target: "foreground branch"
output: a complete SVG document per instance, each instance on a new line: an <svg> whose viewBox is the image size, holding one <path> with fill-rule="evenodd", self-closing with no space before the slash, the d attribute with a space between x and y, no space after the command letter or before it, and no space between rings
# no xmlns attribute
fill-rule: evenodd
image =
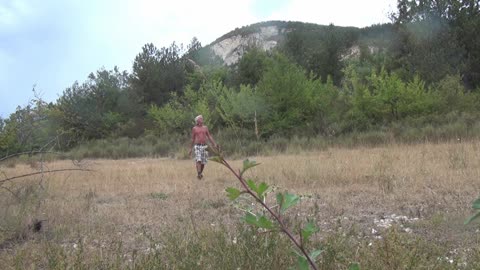
<svg viewBox="0 0 480 270"><path fill-rule="evenodd" d="M27 177L41 174L50 173L60 172L69 171L91 171L93 170L79 168L81 169L63 169L49 170L41 172L37 172L26 174L16 176L0 180L0 185L4 183L15 179Z"/></svg>
<svg viewBox="0 0 480 270"><path fill-rule="evenodd" d="M51 151L24 151L26 152L21 152L5 156L6 157L0 158L0 162L4 161L11 158L23 155L31 155L42 154L46 154L48 153L60 155L62 153Z"/></svg>
<svg viewBox="0 0 480 270"><path fill-rule="evenodd" d="M302 238L300 235L300 241L296 239L292 232L286 226L281 217L280 213L281 212L277 213L261 199L261 195L257 195L255 191L250 188L247 182L243 177L242 172L236 172L231 166L223 157L218 149L213 149L218 155L215 161L223 165L232 172L234 176L238 179L244 189L244 192L247 193L255 199L262 207L268 211L278 224L280 226L280 230L286 234L287 236L306 258L309 264L314 270L318 269L314 261L305 249L305 248L302 242Z"/></svg>

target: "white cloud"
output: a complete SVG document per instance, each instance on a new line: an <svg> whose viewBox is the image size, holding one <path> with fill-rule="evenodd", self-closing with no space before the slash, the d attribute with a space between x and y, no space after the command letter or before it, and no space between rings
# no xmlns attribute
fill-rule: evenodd
<svg viewBox="0 0 480 270"><path fill-rule="evenodd" d="M31 17L34 12L31 6L27 1L23 0L7 0L0 4L0 31L12 30L19 26Z"/></svg>
<svg viewBox="0 0 480 270"><path fill-rule="evenodd" d="M147 43L152 43L159 48L171 46L172 41L187 46L194 36L198 38L203 45L207 45L222 35L236 28L256 22L260 19L253 15L252 8L253 0L248 0L234 6L227 1L217 0L194 1L180 0L170 4L165 4L165 1L143 0L107 0L97 4L95 9L83 12L88 18L86 25L82 27L83 48L87 58L90 50L97 50L98 59L103 59L103 64L108 68L118 65L122 69L130 69L134 57L141 51L141 47ZM85 9L88 3L84 3ZM98 63L95 68L100 67Z"/></svg>
<svg viewBox="0 0 480 270"><path fill-rule="evenodd" d="M188 43L194 35L203 43L210 43L216 38L236 27L256 22L258 18L254 17L251 8L252 4L252 0L243 1L234 5L228 3L228 1L216 0L195 1L183 0L176 1L171 4L167 4L163 1L145 0L130 0L120 8L119 12L123 15L126 20L119 22L125 27L127 32L141 39L149 39L158 45L167 46L173 41L180 43Z"/></svg>
<svg viewBox="0 0 480 270"><path fill-rule="evenodd" d="M388 13L395 9L396 0L368 0L363 1L353 0L336 1L324 0L313 1L307 0L292 0L281 9L270 16L270 19L288 20L295 21L300 21L327 25L331 23L338 26L350 26L363 27L378 23L384 23L389 22L388 17Z"/></svg>

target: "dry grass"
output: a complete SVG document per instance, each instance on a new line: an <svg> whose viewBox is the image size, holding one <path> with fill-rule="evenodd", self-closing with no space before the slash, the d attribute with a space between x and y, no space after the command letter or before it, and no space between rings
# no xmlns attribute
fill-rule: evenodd
<svg viewBox="0 0 480 270"><path fill-rule="evenodd" d="M320 239L326 238L341 228L354 229L359 238L374 238L378 235L372 234L372 228L378 229L373 221L395 214L419 219L406 225L412 229L412 233L451 250L478 246L480 235L477 224L464 226L463 221L470 213L470 204L480 193L480 141L457 143L406 145L392 145L375 148L335 149L291 155L252 157L262 164L248 172L247 176L266 182L278 188L306 196L301 205L295 209L297 221L313 216L321 228ZM0 250L0 269L8 269L19 265L18 258L22 258L22 267L35 268L45 251L45 243L53 243L67 252L73 252L81 246L84 250L82 260L88 260L104 252L117 249L117 243L122 243L122 250L145 252L151 248L151 240L169 232L185 232L186 236L206 228L214 229L219 227L232 228L237 224L241 213L230 205L224 193L226 187L239 185L226 169L213 162L207 164L204 180L197 181L193 162L188 160L154 159L130 159L126 160L94 160L89 167L95 172L68 172L51 175L45 183L46 192L44 199L26 218L36 218L46 220L43 234ZM1 168L8 176L33 171L29 165L18 165L14 168ZM70 167L68 161L56 161L47 164L50 169ZM13 198L4 190L0 190L0 201L4 206ZM241 160L231 162L235 167L240 168ZM16 183L32 181L22 180Z"/></svg>

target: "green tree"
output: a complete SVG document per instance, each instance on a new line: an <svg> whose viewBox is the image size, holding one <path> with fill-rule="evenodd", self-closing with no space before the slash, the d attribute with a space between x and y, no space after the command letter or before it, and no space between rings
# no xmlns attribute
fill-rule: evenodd
<svg viewBox="0 0 480 270"><path fill-rule="evenodd" d="M461 77L458 75L450 75L435 84L434 91L438 98L437 111L444 113L455 112L473 112L478 109L478 97L477 93L473 93L467 90L465 87Z"/></svg>
<svg viewBox="0 0 480 270"><path fill-rule="evenodd" d="M144 46L141 53L136 56L133 65L133 72L130 81L132 89L137 95L145 106L151 104L162 105L168 102L171 92L180 93L182 92L186 82L185 67L181 57L181 48L174 43L169 47L158 49L151 43Z"/></svg>
<svg viewBox="0 0 480 270"><path fill-rule="evenodd" d="M184 135L189 133L194 122L193 117L201 113L204 117L206 125L216 127L223 126L222 118L218 111L220 96L224 96L226 92L231 91L218 80L210 80L201 85L200 89L196 90L189 85L185 88L184 95L180 96L174 93L172 93L168 103L161 106L152 105L148 111L148 116L152 119L154 124L153 131L158 133L169 132L176 134L182 134Z"/></svg>
<svg viewBox="0 0 480 270"><path fill-rule="evenodd" d="M346 52L347 47L351 44L347 40L346 33L342 32L341 29L336 27L331 23L325 31L321 44L317 49L310 52L307 61L307 70L313 72L317 77L322 79L323 82L326 82L328 76L331 76L335 85L339 85L342 78L342 74L343 64L341 60L342 55Z"/></svg>
<svg viewBox="0 0 480 270"><path fill-rule="evenodd" d="M287 34L285 44L279 50L293 61L299 65L305 67L307 62L306 58L306 54L308 45L306 44L306 40L301 31L292 31Z"/></svg>
<svg viewBox="0 0 480 270"><path fill-rule="evenodd" d="M478 88L480 85L480 3L475 0L467 0L455 1L451 0L451 7L447 9L451 19L451 24L456 38L463 50L463 57L465 60L464 70L462 70L462 78L470 89Z"/></svg>
<svg viewBox="0 0 480 270"><path fill-rule="evenodd" d="M418 74L429 83L438 81L449 74L455 74L459 72L463 69L463 50L455 38L455 36L446 20L441 18L429 18L421 21L405 23L397 26L397 36L395 41L390 49L393 57L393 70L402 74L403 79L409 80Z"/></svg>
<svg viewBox="0 0 480 270"><path fill-rule="evenodd" d="M345 128L343 125L343 119L349 107L348 99L345 98L345 93L341 91L338 87L334 85L332 78L328 75L327 80L324 84L318 79L310 79L307 85L312 89L307 92L311 93L309 107L310 111L307 115L311 115L311 119L307 122L307 129L312 131L314 135L319 134L326 136L333 136L341 133Z"/></svg>
<svg viewBox="0 0 480 270"><path fill-rule="evenodd" d="M246 130L250 130L252 135L254 134L259 138L259 123L264 123L265 109L266 108L264 99L256 92L255 87L248 85L241 85L239 90L228 89L228 91L224 91L219 97L217 111L225 124L229 127L235 130L245 129Z"/></svg>
<svg viewBox="0 0 480 270"><path fill-rule="evenodd" d="M58 100L52 115L59 124L63 133L70 138L71 142L69 144L84 140L104 138L110 136L116 135L115 133L128 119L128 115L123 115L122 112L127 106L125 103L125 95L128 95L128 74L125 72L120 72L115 66L114 70L109 71L102 69L94 73L90 74L87 81L81 84L76 82L70 87L65 90Z"/></svg>
<svg viewBox="0 0 480 270"><path fill-rule="evenodd" d="M4 156L9 154L10 153L17 152L19 146L16 140L16 135L17 131L16 124L15 122L12 122L7 119L2 119L1 123L0 136L0 156Z"/></svg>
<svg viewBox="0 0 480 270"><path fill-rule="evenodd" d="M180 102L176 94L172 94L173 96L168 103L159 108L157 105L151 105L148 111L148 116L153 120L154 124L154 132L158 134L164 134L168 133L172 134L188 134L192 125L193 121L194 114L189 106Z"/></svg>
<svg viewBox="0 0 480 270"><path fill-rule="evenodd" d="M418 73L429 83L438 81L447 75L461 74L464 80L470 88L474 88L480 84L480 37L480 6L478 1L468 0L398 0L397 11L392 17L396 26L397 38L391 50L395 64L395 68L405 69L411 78Z"/></svg>
<svg viewBox="0 0 480 270"><path fill-rule="evenodd" d="M438 100L435 94L427 89L424 81L417 76L408 82L404 82L396 73L389 73L383 68L379 73L374 72L366 78L366 83L359 79L354 69L351 68L346 70L347 83L343 86L348 89L351 94L351 108L348 114L348 118L354 130L367 130L381 125L385 126L408 117L412 118L432 114L438 107Z"/></svg>
<svg viewBox="0 0 480 270"><path fill-rule="evenodd" d="M312 88L308 86L308 81L307 77L302 69L289 61L286 57L280 54L275 54L272 61L267 68L263 77L259 83L257 89L259 95L265 101L266 111L266 116L260 116L267 121L261 126L263 127L260 133L267 136L280 132L285 135L293 134L295 129L305 125L311 115L311 105Z"/></svg>
<svg viewBox="0 0 480 270"><path fill-rule="evenodd" d="M345 53L358 39L359 29L350 27L338 27L331 24L328 26L321 26L310 24L298 24L291 25L292 29L286 36L285 42L279 46L279 51L286 55L289 59L305 69L308 73L312 72L316 78L321 78L325 84L328 76L332 78L335 85L339 85L342 78L343 61L342 57Z"/></svg>
<svg viewBox="0 0 480 270"><path fill-rule="evenodd" d="M32 99L27 106L23 107L18 106L15 112L10 115L8 119L2 119L0 122L0 155L25 151L38 150L43 147L55 137L57 136L56 130L49 116L52 105L45 102L40 98L36 96L36 93L34 89L35 98Z"/></svg>
<svg viewBox="0 0 480 270"><path fill-rule="evenodd" d="M376 99L374 94L369 90L368 83L368 77L364 79L359 76L354 66L350 65L344 69L345 75L343 82L342 89L348 101L349 106L344 120L347 126L346 131L351 132L351 131L366 130L370 128L380 121L380 117L381 105L378 99Z"/></svg>
<svg viewBox="0 0 480 270"><path fill-rule="evenodd" d="M0 133L4 131L5 125L5 121L0 115Z"/></svg>
<svg viewBox="0 0 480 270"><path fill-rule="evenodd" d="M262 77L266 67L267 63L267 54L263 51L257 48L253 48L243 55L238 64L238 84L241 84L254 86L259 82Z"/></svg>
<svg viewBox="0 0 480 270"><path fill-rule="evenodd" d="M202 50L202 46L199 40L195 37L191 40L190 44L187 47L187 52L181 57L184 59L185 65L185 71L187 75L187 80L189 75L191 74L198 73L204 77L204 75L201 69L203 69L202 68L199 63L201 61L200 52L201 48Z"/></svg>

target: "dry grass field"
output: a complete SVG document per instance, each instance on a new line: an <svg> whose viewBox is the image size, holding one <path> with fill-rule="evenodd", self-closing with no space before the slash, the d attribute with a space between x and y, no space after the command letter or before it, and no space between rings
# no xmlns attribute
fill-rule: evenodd
<svg viewBox="0 0 480 270"><path fill-rule="evenodd" d="M0 189L0 269L125 269L136 268L191 269L194 262L197 269L219 269L215 261L220 261L225 269L262 269L258 264L253 264L256 256L272 269L285 268L293 263L287 239L280 236L260 236L282 247L275 247L253 241L262 247L255 249L246 242L242 250L234 245L248 238L249 229L241 223L242 211L228 200L224 191L228 186L240 187L234 177L221 165L211 162L207 165L203 180L197 180L193 162L189 160L157 159L131 159L127 160L87 160L89 172L61 172L46 176L40 189L37 178L15 180L4 186L12 190L23 189L15 196L5 189ZM312 244L325 249L318 262L321 269L347 269L349 262L359 262L362 269L479 269L480 251L480 227L478 221L466 226L462 224L471 213L471 203L480 193L480 141L436 144L395 145L373 148L358 147L353 149L331 148L324 151L249 157L263 164L247 171L247 176L274 186L279 191L285 190L302 196L302 202L289 212L289 222L293 228L308 219L314 219L320 230ZM17 164L14 168L0 167L8 177L36 170L27 164ZM56 161L45 164L50 170L73 167L71 161ZM35 234L28 226L35 219L42 220L42 229ZM233 160L232 165L240 169L241 160Z"/></svg>

